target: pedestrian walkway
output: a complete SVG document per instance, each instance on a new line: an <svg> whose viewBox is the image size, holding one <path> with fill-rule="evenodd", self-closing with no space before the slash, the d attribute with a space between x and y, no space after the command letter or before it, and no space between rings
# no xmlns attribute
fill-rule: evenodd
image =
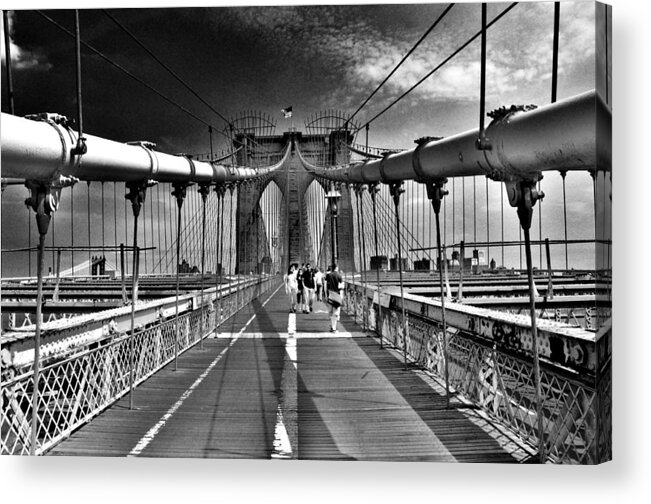
<svg viewBox="0 0 651 504"><path fill-rule="evenodd" d="M349 460L472 462L516 462L528 455L498 428L482 418L478 412L462 408L446 409L441 387L432 378L417 370L406 370L398 352L380 348L378 339L367 335L343 312L337 334L330 333L326 304L317 302L311 314L289 314L283 289L266 294L248 305L223 325L220 333L205 340L203 350L196 346L179 357L177 371L171 363L135 389L133 411L127 395L50 451L50 455L93 455L116 456Z"/></svg>

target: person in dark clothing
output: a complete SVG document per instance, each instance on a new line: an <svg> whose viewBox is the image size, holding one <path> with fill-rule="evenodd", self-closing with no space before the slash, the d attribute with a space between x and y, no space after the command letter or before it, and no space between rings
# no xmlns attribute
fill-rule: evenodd
<svg viewBox="0 0 651 504"><path fill-rule="evenodd" d="M300 308L303 304L303 280L304 264L302 264L297 273L298 290L297 293L297 303Z"/></svg>
<svg viewBox="0 0 651 504"><path fill-rule="evenodd" d="M342 293L343 287L344 289L343 278L339 272L337 264L333 264L330 269L325 278L326 295L326 299L329 306L330 322L330 332L337 333L337 326L340 316ZM334 293L331 297L330 293Z"/></svg>
<svg viewBox="0 0 651 504"><path fill-rule="evenodd" d="M315 293L315 287L314 272L308 263L305 268L303 275L303 313L309 313L313 311L313 305Z"/></svg>

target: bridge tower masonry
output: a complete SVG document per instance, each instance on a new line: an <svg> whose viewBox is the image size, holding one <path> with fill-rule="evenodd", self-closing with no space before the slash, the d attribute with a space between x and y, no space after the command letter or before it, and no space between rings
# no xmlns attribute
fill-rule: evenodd
<svg viewBox="0 0 651 504"><path fill-rule="evenodd" d="M315 181L314 176L303 167L294 148L295 143L303 144L309 142L311 146L324 151L329 162L333 164L342 163L347 152L340 145L339 138L333 138L333 133L307 136L295 131L277 135L254 138L253 134L238 135L235 139L238 145L245 146L237 152L237 165L264 166L269 164L270 155L281 153L288 141L292 142L292 151L284 167L278 170L264 183L241 185L238 192L238 207L236 215L237 257L235 273L252 273L262 272L261 259L271 253L260 206L260 199L271 179L278 185L285 203L283 207L286 214L280 217L282 231L280 239L284 241L280 248L284 250L281 267L286 270L291 263L301 264L318 262L322 266L327 266L325 258L331 258L323 253L330 242L329 218L324 220L322 251L319 258L315 257L318 251L313 249L305 194L311 184ZM339 266L342 271L349 272L356 271L353 256L353 212L349 189L343 185L339 189L342 195L339 205L337 224Z"/></svg>

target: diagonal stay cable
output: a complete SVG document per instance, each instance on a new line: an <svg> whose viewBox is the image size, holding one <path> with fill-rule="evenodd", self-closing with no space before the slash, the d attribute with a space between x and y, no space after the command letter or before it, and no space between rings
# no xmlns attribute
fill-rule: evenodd
<svg viewBox="0 0 651 504"><path fill-rule="evenodd" d="M229 127L233 127L233 122L225 117L200 95L188 84L173 70L166 64L152 51L147 47L129 30L118 20L105 9L101 11L110 19L140 47L146 52L160 65L181 84L200 101L219 117L226 122ZM252 138L249 140L263 149L261 150L271 153L269 149ZM222 131L218 130L218 132L227 138L229 138L227 134Z"/></svg>
<svg viewBox="0 0 651 504"><path fill-rule="evenodd" d="M376 88L357 109L349 118L348 121L351 121L359 112L372 98L398 69L439 23L442 20L455 4L451 3L413 46L393 69Z"/></svg>
<svg viewBox="0 0 651 504"><path fill-rule="evenodd" d="M199 117L192 112L159 91L138 77L122 66L112 60L96 49L92 46L82 40L81 42L84 46L106 61L138 82L168 102L181 110L206 126L212 126L212 125ZM74 38L74 34L53 19L48 16L38 9L36 12L41 16L68 35Z"/></svg>
<svg viewBox="0 0 651 504"><path fill-rule="evenodd" d="M204 99L173 70L167 65L155 54L148 48L129 30L118 20L105 9L101 11L110 19L125 33L137 44L145 51L160 65L168 72L190 92L205 105L211 109L214 113L228 124L231 125L231 122L218 111L209 103Z"/></svg>
<svg viewBox="0 0 651 504"><path fill-rule="evenodd" d="M432 75L441 68L482 34L482 29L469 39L442 62L422 78L415 84L392 102L385 108L364 124L360 126L360 129L371 123L391 108ZM494 24L510 11L514 7L518 4L518 2L514 2L494 18L491 22L486 25L486 30Z"/></svg>

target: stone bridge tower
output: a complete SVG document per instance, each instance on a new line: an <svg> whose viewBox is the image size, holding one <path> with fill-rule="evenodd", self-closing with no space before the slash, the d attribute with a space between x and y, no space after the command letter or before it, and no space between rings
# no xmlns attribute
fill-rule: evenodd
<svg viewBox="0 0 651 504"><path fill-rule="evenodd" d="M349 152L341 145L340 138L345 132L349 142L351 136L349 132L335 131L307 135L296 131L290 131L280 135L256 135L254 131L244 131L234 136L234 146L239 149L237 155L237 165L266 166L276 161L287 144L291 142L291 153L284 165L263 182L243 184L238 192L238 209L236 215L237 256L236 273L263 272L265 267L257 260L270 255L269 245L259 200L272 180L279 187L283 202L281 206L279 246L281 251L281 270L286 270L289 264L296 263L300 264L309 262L324 267L330 262L330 224L329 215L323 215L322 237L312 240L308 217L308 213L315 210L307 207L306 192L311 183L317 183L313 175L304 168L296 152L296 144L304 152L323 163L334 164L345 162ZM353 240L353 211L349 190L342 185L337 222L338 256L341 271L350 272L355 271ZM313 249L312 243L322 243L321 252Z"/></svg>

